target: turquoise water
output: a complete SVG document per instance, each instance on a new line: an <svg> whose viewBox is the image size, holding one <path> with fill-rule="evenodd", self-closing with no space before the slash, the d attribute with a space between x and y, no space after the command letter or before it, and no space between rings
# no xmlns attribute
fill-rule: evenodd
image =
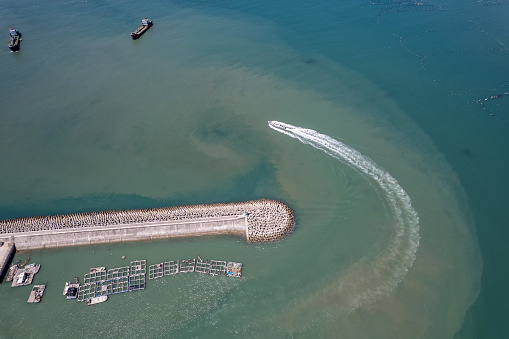
<svg viewBox="0 0 509 339"><path fill-rule="evenodd" d="M297 217L297 228L286 240L273 244L246 244L242 238L222 236L94 246L17 253L15 260L28 258L42 265L34 283L48 283L41 304L26 304L30 288L0 284L0 337L111 337L273 337L494 338L508 332L507 251L508 152L509 72L507 19L509 3L503 1L453 2L366 1L322 2L153 1L51 1L44 3L29 0L19 4L0 4L0 17L6 33L10 23L24 34L20 53L0 52L2 108L0 112L0 219L25 216L247 200L262 197L280 199L291 205ZM147 281L146 290L112 296L106 303L92 307L65 300L61 293L65 282L86 273L91 266L121 267L131 260L146 259L149 264L194 257L196 252L203 258L244 262L243 279L188 274ZM310 144L268 128L267 120L283 121L321 136ZM132 41L128 35L147 16L156 23L140 40ZM356 150L355 159L369 162L350 162L340 156L341 150ZM379 184L382 173L391 185Z"/></svg>

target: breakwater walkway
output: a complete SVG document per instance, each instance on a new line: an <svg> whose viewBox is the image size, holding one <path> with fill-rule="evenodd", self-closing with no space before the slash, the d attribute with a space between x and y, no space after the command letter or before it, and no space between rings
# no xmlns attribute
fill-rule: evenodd
<svg viewBox="0 0 509 339"><path fill-rule="evenodd" d="M245 236L248 242L270 242L280 240L294 229L295 221L293 211L285 204L277 200L261 199L247 202L197 205L135 210L94 212L52 216L22 218L0 221L0 242L14 243L17 250L23 250L60 247L164 238L224 234Z"/></svg>
<svg viewBox="0 0 509 339"><path fill-rule="evenodd" d="M11 261L15 251L13 243L9 243L1 241L0 242L0 283L3 279L3 278L7 271L8 267L8 263Z"/></svg>

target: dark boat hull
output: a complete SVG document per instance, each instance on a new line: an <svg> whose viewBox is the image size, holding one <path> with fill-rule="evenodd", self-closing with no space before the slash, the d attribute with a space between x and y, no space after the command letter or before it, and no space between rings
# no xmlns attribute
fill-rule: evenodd
<svg viewBox="0 0 509 339"><path fill-rule="evenodd" d="M19 51L20 47L20 44L17 44L13 46L9 45L7 46L9 47L11 51L15 52Z"/></svg>
<svg viewBox="0 0 509 339"><path fill-rule="evenodd" d="M144 26L140 28L135 32L132 32L131 35L132 39L135 40L141 37L153 24L152 22L149 22L148 25Z"/></svg>
<svg viewBox="0 0 509 339"><path fill-rule="evenodd" d="M14 52L19 51L21 42L22 40L21 33L20 33L16 30L11 30L10 34L10 38L8 46L10 50Z"/></svg>

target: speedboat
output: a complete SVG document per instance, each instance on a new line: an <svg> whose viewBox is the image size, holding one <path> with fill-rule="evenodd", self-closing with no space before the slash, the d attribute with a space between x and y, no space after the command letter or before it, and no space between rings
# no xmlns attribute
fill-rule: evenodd
<svg viewBox="0 0 509 339"><path fill-rule="evenodd" d="M279 129L286 130L288 127L289 126L284 123L276 121L268 121L269 126Z"/></svg>

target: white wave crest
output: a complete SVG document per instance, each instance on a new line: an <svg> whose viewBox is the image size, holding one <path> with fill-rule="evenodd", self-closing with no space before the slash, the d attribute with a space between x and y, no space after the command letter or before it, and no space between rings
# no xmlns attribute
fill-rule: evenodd
<svg viewBox="0 0 509 339"><path fill-rule="evenodd" d="M283 123L276 122L275 126L286 126L282 129L269 125L274 130L299 140L303 143L308 144L345 163L374 181L380 186L394 216L393 234L385 251L371 264L372 272L367 278L371 281L364 291L359 291L354 298L348 298L351 302L350 307L355 308L366 302L374 301L380 296L388 294L397 286L414 262L417 249L419 245L419 219L417 213L412 206L411 199L399 184L396 179L370 159L354 149L335 139L310 129L306 129Z"/></svg>

